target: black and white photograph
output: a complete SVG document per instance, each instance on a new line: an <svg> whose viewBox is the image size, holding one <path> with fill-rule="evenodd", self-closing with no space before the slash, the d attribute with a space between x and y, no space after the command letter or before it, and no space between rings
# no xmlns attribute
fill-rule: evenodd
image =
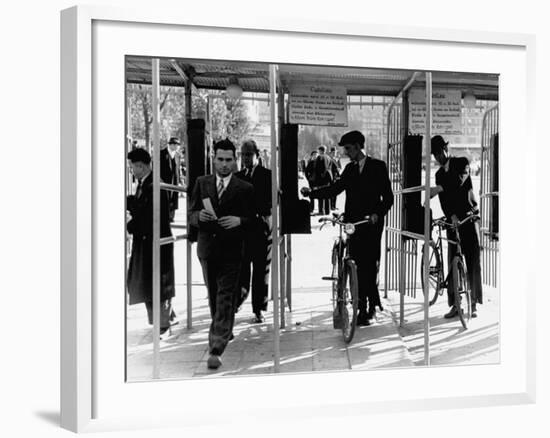
<svg viewBox="0 0 550 438"><path fill-rule="evenodd" d="M439 71L178 58L126 55L125 60L125 148L119 163L125 167L126 246L120 254L127 266L125 288L115 294L125 305L126 382L278 374L369 370L455 366L481 366L500 363L499 130L499 72Z"/></svg>
<svg viewBox="0 0 550 438"><path fill-rule="evenodd" d="M373 2L354 0L302 2L132 0L52 1L10 2L2 13L3 67L0 71L3 98L2 237L2 377L2 436L51 438L83 433L99 437L240 437L503 436L545 436L549 406L547 311L550 305L546 277L550 234L546 232L549 150L544 130L549 120L550 33L544 2L463 1L449 5L433 0Z"/></svg>

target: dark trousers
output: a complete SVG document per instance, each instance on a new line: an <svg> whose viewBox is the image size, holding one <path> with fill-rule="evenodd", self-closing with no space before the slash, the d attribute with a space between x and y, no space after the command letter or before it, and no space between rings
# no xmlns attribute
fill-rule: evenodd
<svg viewBox="0 0 550 438"><path fill-rule="evenodd" d="M383 227L383 223L380 222L375 225L359 225L356 231L350 238L349 246L351 258L355 261L357 267L358 283L358 292L359 298L358 307L360 311L366 311L368 306L369 310L374 311L375 306L382 307L379 294L378 285L378 271L380 256L381 239Z"/></svg>
<svg viewBox="0 0 550 438"><path fill-rule="evenodd" d="M468 222L462 225L459 229L462 250L466 264L468 284L471 291L472 302L473 306L477 303L482 304L482 288L481 271L480 254L479 231L477 223ZM456 245L448 242L448 268L450 273L452 260L457 250ZM450 275L447 290L448 303L450 307L454 305L454 294L450 292L453 290L452 278ZM452 230L447 230L447 238L453 241L457 240Z"/></svg>
<svg viewBox="0 0 550 438"><path fill-rule="evenodd" d="M322 198L318 199L319 204L319 208L318 211L320 215L326 215L330 214L331 206L331 199L329 198Z"/></svg>
<svg viewBox="0 0 550 438"><path fill-rule="evenodd" d="M171 302L171 298L166 300L160 300L160 328L163 329L170 327L170 322L174 319L175 315ZM148 320L149 324L153 325L153 305L152 301L148 302L146 300L145 304L147 312Z"/></svg>
<svg viewBox="0 0 550 438"><path fill-rule="evenodd" d="M249 235L245 244L245 255L241 270L241 278L240 285L246 291L240 298L236 308L241 306L248 296L250 289L252 290L252 307L253 313L258 313L267 310L268 294L268 283L271 261L271 247L272 245L271 232L269 225L262 220L258 220Z"/></svg>
<svg viewBox="0 0 550 438"><path fill-rule="evenodd" d="M214 258L200 259L204 278L208 291L208 296L210 312L212 319L209 332L209 353L215 355L221 355L224 351L228 343L233 329L236 305L239 294L239 277L241 265L241 261L226 260L222 260Z"/></svg>

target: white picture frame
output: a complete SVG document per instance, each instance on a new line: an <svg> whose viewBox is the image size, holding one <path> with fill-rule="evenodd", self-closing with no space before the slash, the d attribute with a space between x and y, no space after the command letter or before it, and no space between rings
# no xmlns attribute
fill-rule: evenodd
<svg viewBox="0 0 550 438"><path fill-rule="evenodd" d="M229 411L217 413L215 423L220 425L236 416L268 416L271 409L294 416L360 415L366 412L388 412L417 409L431 409L529 403L535 400L535 310L526 303L534 300L534 279L521 283L510 275L510 266L527 278L534 278L528 258L514 262L510 254L520 251L530 254L531 243L515 233L510 213L517 207L509 199L533 204L536 173L527 168L526 156L534 155L534 37L530 35L449 30L332 22L284 20L272 17L234 18L228 23L216 15L200 15L186 11L144 11L103 7L80 6L62 11L61 58L62 95L61 170L62 291L61 326L62 367L61 378L61 426L78 432L212 423L207 395L215 388L230 389L252 387L260 382L272 399L260 406L244 407L236 401ZM465 380L477 374L494 377L478 381L478 389L458 388L453 392L436 383L446 380L456 367L427 368L313 375L285 375L125 385L119 378L124 372L120 368L124 322L117 310L109 310L103 297L106 284L117 291L121 283L120 264L113 264L114 271L103 270L103 256L109 242L119 242L123 235L113 236L107 212L117 211L125 191L107 197L108 188L120 183L124 157L123 151L109 162L105 149L97 149L110 137L115 145L124 143L119 105L123 108L123 76L110 75L111 66L118 73L125 63L120 54L184 57L243 59L243 46L238 44L211 47L209 41L221 37L238 42L251 35L267 41L273 39L298 41L309 49L306 55L290 51L284 55L291 62L322 63L326 52L320 43L345 44L350 47L373 46L371 61L361 60L352 65L367 66L375 59L383 61L383 52L408 47L401 57L386 61L383 67L409 69L422 63L424 69L464 70L470 52L480 51L494 56L492 60L479 59L479 68L492 64L502 76L501 99L502 108L503 148L521 139L525 145L525 156L515 157L502 153L503 194L502 201L502 255L501 364L481 367L462 367L458 371ZM354 394L340 400L330 389L335 381L351 384L359 378L374 381L380 376L391 377L400 391L375 387L372 393ZM175 391L193 394L193 403L172 404L169 410L148 406L150 416L130 409L126 402L133 399L157 400ZM249 61L263 56L263 61L282 62L281 54L252 44L247 47ZM196 36L201 43L175 50L171 38L180 32ZM281 406L283 391L305 385L310 388L309 395L299 400L288 400ZM520 181L513 186L505 176L513 168ZM104 89L110 93L97 95L103 81L115 81ZM419 60L418 55L434 49L438 55ZM338 53L338 62L352 59L353 53ZM110 122L105 125L102 109L108 107ZM528 219L535 221L535 211L525 209ZM512 289L515 294L513 303L507 298ZM120 90L108 88L119 81ZM516 315L512 327L510 321L511 311ZM119 219L123 222L125 212L121 209Z"/></svg>

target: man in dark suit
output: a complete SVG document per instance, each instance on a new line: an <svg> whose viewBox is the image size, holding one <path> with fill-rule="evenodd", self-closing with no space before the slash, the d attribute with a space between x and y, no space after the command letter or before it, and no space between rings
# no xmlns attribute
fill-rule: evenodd
<svg viewBox="0 0 550 438"><path fill-rule="evenodd" d="M448 151L448 143L439 134L431 138L431 152L440 166L435 175L436 186L431 188L430 197L438 195L442 210L449 222L456 224L467 216L478 212L477 203L474 195L472 183L469 172L469 161L464 157L452 157ZM479 229L478 223L470 221L461 226L458 231L460 236L462 249L466 262L469 283L472 299L472 317L477 317L477 304L482 304L482 292ZM458 309L455 305L452 290L451 278L447 287L448 303L451 310L443 316L446 318L452 318L458 316ZM456 252L456 246L449 243L447 253L449 267ZM456 240L455 230L447 229L447 238L452 241Z"/></svg>
<svg viewBox="0 0 550 438"><path fill-rule="evenodd" d="M252 184L254 188L255 217L250 227L245 246L245 259L243 263L241 274L241 299L237 306L238 309L248 296L252 276L252 309L254 314L253 323L260 323L264 321L262 311L267 311L268 291L268 279L270 270L272 237L271 218L272 195L271 190L271 171L263 167L259 162L260 153L254 140L246 140L241 147L241 156L243 168L235 175Z"/></svg>
<svg viewBox="0 0 550 438"><path fill-rule="evenodd" d="M377 283L378 261L380 257L381 238L384 224L384 217L393 204L393 194L385 162L366 156L363 152L365 137L358 131L350 131L342 136L339 145L344 147L345 153L352 161L345 168L339 179L328 185L311 191L307 188L302 188L302 194L315 198L329 198L337 195L345 190L346 196L344 215L344 222L355 222L363 220L370 215L371 223L358 226L354 234L350 235L350 254L357 266L359 297L359 313L357 321L358 325L369 325L369 320L375 316L376 305L382 310Z"/></svg>
<svg viewBox="0 0 550 438"><path fill-rule="evenodd" d="M180 143L176 137L171 137L168 142L168 146L160 150L160 166L161 178L164 183L174 185L179 185L180 181L180 170L179 161L177 155L177 149ZM170 221L173 221L175 213L179 205L179 193L175 191L168 192L170 215Z"/></svg>
<svg viewBox="0 0 550 438"><path fill-rule="evenodd" d="M127 209L131 218L127 224L127 231L133 236L131 256L127 276L127 287L129 295L129 305L145 302L149 324L153 323L152 287L153 207L153 181L150 163L151 159L150 155L145 149L137 148L127 154L134 177L139 181L135 195L127 196ZM166 244L161 246L160 263L161 278L160 331L163 338L170 334L169 328L175 316L172 306L171 300L175 295L173 251L173 244ZM168 193L161 189L160 237L168 237L172 235L170 226Z"/></svg>
<svg viewBox="0 0 550 438"><path fill-rule="evenodd" d="M341 169L341 162L338 156L337 151L335 147L330 147L330 153L328 154L332 161L331 166L333 181L339 178ZM337 198L336 196L330 199L330 206L331 210L336 210L336 202Z"/></svg>
<svg viewBox="0 0 550 438"><path fill-rule="evenodd" d="M304 172L310 188L313 189L315 186L315 167L316 159L318 155L318 151L312 151L308 160L305 167L305 172ZM315 201L311 200L310 207L310 213L314 213L314 202ZM319 206L321 201L318 199Z"/></svg>
<svg viewBox="0 0 550 438"><path fill-rule="evenodd" d="M232 173L235 165L236 151L232 142L226 139L218 142L214 145L214 174L199 177L194 185L190 207L190 224L198 228L198 238L197 251L208 293L210 312L212 319L209 332L209 357L207 363L208 368L217 369L221 364L220 358L232 336L235 312L240 290L239 286L240 272L244 254L244 244L247 229L254 217L254 190L252 185L236 177Z"/></svg>
<svg viewBox="0 0 550 438"><path fill-rule="evenodd" d="M318 148L318 155L315 161L315 165L314 169L315 175L315 188L327 185L333 182L333 161L331 157L326 154L326 146L320 145ZM331 198L319 199L319 215L326 215L330 214L331 206Z"/></svg>

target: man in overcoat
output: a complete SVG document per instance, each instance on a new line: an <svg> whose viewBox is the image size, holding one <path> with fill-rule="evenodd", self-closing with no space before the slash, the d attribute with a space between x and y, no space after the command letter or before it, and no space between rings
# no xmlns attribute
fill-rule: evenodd
<svg viewBox="0 0 550 438"><path fill-rule="evenodd" d="M151 156L145 149L137 148L128 153L128 160L133 173L138 182L136 193L127 197L127 210L131 219L127 222L127 230L132 236L132 248L127 277L127 286L130 305L145 303L149 324L153 324L153 308L152 277L153 265L152 261L153 239L153 175L151 169ZM173 249L173 244L161 245L160 256L160 329L162 337L170 333L169 327L175 315L172 308L171 300L175 295ZM171 236L169 213L169 201L166 191L161 189L160 238Z"/></svg>
<svg viewBox="0 0 550 438"><path fill-rule="evenodd" d="M190 224L198 228L197 254L201 264L204 279L207 287L210 312L212 320L209 331L209 357L207 363L208 368L217 369L221 364L221 356L232 337L235 311L240 292L240 273L244 255L244 247L246 232L254 216L254 190L252 185L234 176L232 171L235 167L236 151L232 142L226 139L214 144L214 174L199 177L194 185L190 207Z"/></svg>

